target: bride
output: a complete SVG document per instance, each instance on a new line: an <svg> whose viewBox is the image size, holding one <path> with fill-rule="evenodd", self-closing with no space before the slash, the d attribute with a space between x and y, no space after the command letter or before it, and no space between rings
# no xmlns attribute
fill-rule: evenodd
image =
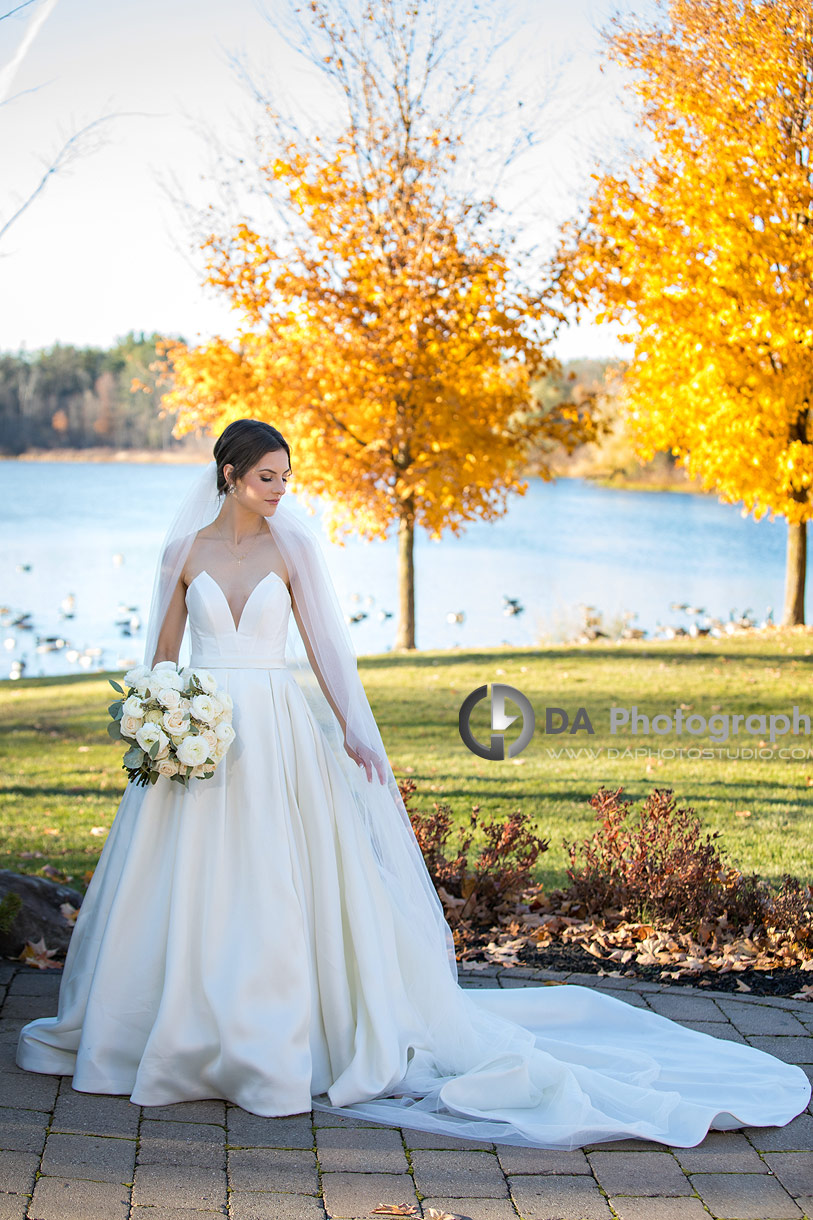
<svg viewBox="0 0 813 1220"><path fill-rule="evenodd" d="M357 671L354 650L316 537L283 500L292 464L289 446L276 428L247 418L230 424L215 443L213 460L179 507L157 566L144 665L178 662L188 619L191 667L232 695L235 740L211 778L180 785L161 775L155 785L127 787L82 905L64 966L57 1016L33 1020L21 1030L16 1062L30 1071L70 1075L77 1091L125 1095L148 1107L201 1098L225 1098L258 1115L287 1115L322 1109L389 1124L481 1140L560 1149L631 1137L693 1147L712 1129L786 1124L807 1106L811 1087L803 1071L749 1046L710 1037L581 985L465 990L458 985L452 936L422 858ZM133 683L146 672L142 666L126 675Z"/></svg>

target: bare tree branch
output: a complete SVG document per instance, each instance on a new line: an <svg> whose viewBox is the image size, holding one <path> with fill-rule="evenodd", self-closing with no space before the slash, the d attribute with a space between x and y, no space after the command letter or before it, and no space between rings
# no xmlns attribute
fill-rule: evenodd
<svg viewBox="0 0 813 1220"><path fill-rule="evenodd" d="M14 15L24 9L35 3L35 0L24 0L24 2L7 12L0 15L0 21L4 20Z"/></svg>
<svg viewBox="0 0 813 1220"><path fill-rule="evenodd" d="M11 228L42 193L52 177L67 168L80 157L96 151L104 141L94 141L88 138L97 133L103 126L115 119L125 117L156 117L148 115L139 115L135 112L123 113L104 115L90 122L75 132L64 142L46 168L38 184L16 209L8 219L0 223L0 242L4 239Z"/></svg>

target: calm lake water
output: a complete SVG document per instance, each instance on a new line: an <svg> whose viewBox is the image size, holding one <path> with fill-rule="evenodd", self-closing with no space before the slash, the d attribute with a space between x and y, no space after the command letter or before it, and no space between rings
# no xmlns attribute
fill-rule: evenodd
<svg viewBox="0 0 813 1220"><path fill-rule="evenodd" d="M533 478L525 497L515 497L507 515L494 523L473 523L459 539L449 534L437 543L418 533L415 553L417 646L426 649L530 644L573 636L581 624L584 604L597 608L609 625L626 611L636 613L632 623L653 635L659 624L689 625L692 620L669 603L689 603L722 620L748 609L761 622L771 607L777 620L782 609L786 528L783 520L756 522L711 498L678 492L632 492L597 487L579 479L549 484ZM127 638L115 622L135 611L146 618L157 551L177 503L201 468L187 465L4 461L0 465L0 679L9 677L14 660L24 659L26 677L122 667L143 660L143 629ZM350 628L359 654L388 651L393 645L397 612L397 554L394 528L387 542L330 544L321 529L321 511L311 518L292 490L288 494L320 537L344 613L367 613L367 618ZM36 637L64 637L69 647L39 654ZM70 593L75 597L75 617L63 619L59 606ZM32 630L11 627L10 619L29 611ZM518 599L524 612L506 617L504 597ZM81 661L67 651L101 650ZM463 623L447 623L447 613L464 612Z"/></svg>

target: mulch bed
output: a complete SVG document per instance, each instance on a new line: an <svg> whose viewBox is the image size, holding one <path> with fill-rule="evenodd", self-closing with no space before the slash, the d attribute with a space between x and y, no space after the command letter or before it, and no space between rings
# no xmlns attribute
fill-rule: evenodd
<svg viewBox="0 0 813 1220"><path fill-rule="evenodd" d="M515 954L523 966L561 972L606 975L610 974L664 985L700 987L742 995L746 988L753 996L790 996L811 984L811 972L791 969L777 969L771 972L751 969L737 972L721 973L710 970L674 977L674 973L667 968L640 965L618 969L614 962L602 962L577 944L553 943L539 950L530 945L520 947ZM462 971L472 963L470 959L459 964ZM484 954L480 960L487 960Z"/></svg>

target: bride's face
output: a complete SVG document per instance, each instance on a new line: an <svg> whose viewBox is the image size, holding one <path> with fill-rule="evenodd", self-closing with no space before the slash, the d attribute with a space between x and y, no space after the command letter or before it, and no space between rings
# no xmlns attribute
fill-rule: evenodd
<svg viewBox="0 0 813 1220"><path fill-rule="evenodd" d="M248 470L242 479L235 480L236 491L228 498L237 500L242 507L266 517L275 514L277 504L285 492L288 479L291 473L285 450L267 452L255 465ZM232 467L228 465L223 468L227 478L232 479Z"/></svg>

